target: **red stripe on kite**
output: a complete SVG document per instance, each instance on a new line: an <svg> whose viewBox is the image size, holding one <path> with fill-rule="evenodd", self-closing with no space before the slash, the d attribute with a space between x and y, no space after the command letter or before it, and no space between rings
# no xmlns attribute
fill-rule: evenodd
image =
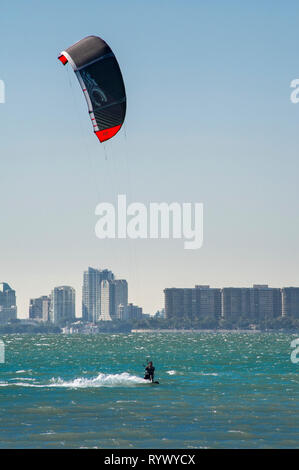
<svg viewBox="0 0 299 470"><path fill-rule="evenodd" d="M121 126L122 125L119 125L106 129L98 131L95 131L95 133L100 141L101 142L103 142L110 139L111 138L120 130Z"/></svg>

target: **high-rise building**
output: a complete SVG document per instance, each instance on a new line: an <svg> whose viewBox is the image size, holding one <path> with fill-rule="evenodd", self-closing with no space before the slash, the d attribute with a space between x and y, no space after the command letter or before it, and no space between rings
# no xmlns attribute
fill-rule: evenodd
<svg viewBox="0 0 299 470"><path fill-rule="evenodd" d="M112 284L113 298L113 313L116 319L121 319L121 315L119 309L120 306L127 307L128 303L128 284L126 280L114 280L110 283Z"/></svg>
<svg viewBox="0 0 299 470"><path fill-rule="evenodd" d="M15 290L11 289L11 288L8 284L4 282L5 283L0 283L0 323L6 323L17 318L16 295Z"/></svg>
<svg viewBox="0 0 299 470"><path fill-rule="evenodd" d="M221 289L221 315L223 319L228 320L235 321L242 317L250 318L250 288L227 287Z"/></svg>
<svg viewBox="0 0 299 470"><path fill-rule="evenodd" d="M143 310L142 307L139 307L131 303L126 306L120 305L119 304L117 311L117 316L120 320L124 321L137 320L145 317L147 316L143 314ZM149 314L147 317L150 317Z"/></svg>
<svg viewBox="0 0 299 470"><path fill-rule="evenodd" d="M44 322L49 322L50 320L50 312L51 300L51 296L45 296L42 303L42 317Z"/></svg>
<svg viewBox="0 0 299 470"><path fill-rule="evenodd" d="M271 288L264 284L262 285L255 285L251 288L222 288L222 317L225 319L235 321L239 318L243 317L253 322L276 318L280 316L282 311L281 306L281 290L278 288Z"/></svg>
<svg viewBox="0 0 299 470"><path fill-rule="evenodd" d="M101 314L101 282L104 280L113 280L114 276L112 272L108 270L100 270L89 267L87 271L85 271L83 277L82 300L82 317L84 321L96 323L99 319Z"/></svg>
<svg viewBox="0 0 299 470"><path fill-rule="evenodd" d="M115 319L114 299L113 290L113 286L112 281L107 280L103 280L101 283L101 314L99 318L99 320L104 321L111 321Z"/></svg>
<svg viewBox="0 0 299 470"><path fill-rule="evenodd" d="M166 318L171 319L186 319L190 320L199 319L217 319L221 317L228 320L235 321L239 318L245 318L253 322L267 321L278 317L282 315L282 293L281 289L268 287L268 285L255 285L251 288L211 288L207 285L197 285L192 289L176 288L164 289L165 299L165 310ZM297 292L295 287L293 291L284 290L284 309L286 316L290 310L299 315L299 287Z"/></svg>
<svg viewBox="0 0 299 470"><path fill-rule="evenodd" d="M194 295L195 293L195 298L193 302L193 317L202 318L208 318L215 319L220 318L221 314L221 289L217 288L212 288L208 285L196 285Z"/></svg>
<svg viewBox="0 0 299 470"><path fill-rule="evenodd" d="M29 312L29 318L35 320L39 321L48 322L49 321L50 309L51 300L50 296L43 296L34 299L30 299Z"/></svg>
<svg viewBox="0 0 299 470"><path fill-rule="evenodd" d="M217 288L211 288L207 285L198 285L193 288L169 288L164 290L165 298L165 315L167 319L188 319L193 320L197 318L219 318L221 314L221 290Z"/></svg>
<svg viewBox="0 0 299 470"><path fill-rule="evenodd" d="M120 304L117 309L117 318L122 321L127 321L128 319L128 313L127 306Z"/></svg>
<svg viewBox="0 0 299 470"><path fill-rule="evenodd" d="M276 318L282 315L281 290L280 288L269 288L268 285L253 285L253 288L250 288L250 318L254 321L260 321L269 319Z"/></svg>
<svg viewBox="0 0 299 470"><path fill-rule="evenodd" d="M299 319L299 287L286 287L281 290L282 294L282 315L286 317L295 318Z"/></svg>
<svg viewBox="0 0 299 470"><path fill-rule="evenodd" d="M184 314L184 289L180 288L164 288L165 302L165 315L167 319L179 319L183 318Z"/></svg>
<svg viewBox="0 0 299 470"><path fill-rule="evenodd" d="M130 320L137 320L142 318L142 308L131 303L127 305L127 306L125 309L125 319Z"/></svg>
<svg viewBox="0 0 299 470"><path fill-rule="evenodd" d="M50 321L55 324L60 325L65 323L70 322L75 320L75 291L72 287L68 286L59 286L61 287L56 287L52 290L51 294L50 317Z"/></svg>

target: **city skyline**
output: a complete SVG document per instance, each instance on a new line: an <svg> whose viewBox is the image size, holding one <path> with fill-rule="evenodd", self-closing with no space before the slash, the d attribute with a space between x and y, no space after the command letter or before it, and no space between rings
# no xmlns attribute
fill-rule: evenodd
<svg viewBox="0 0 299 470"><path fill-rule="evenodd" d="M179 296L183 292L191 298L187 300L180 299L183 303L176 312L187 310L193 311L195 302L199 302L197 296L193 297L192 292L208 292L213 295L213 306L209 305L208 297L204 301L205 308L200 313L209 315L212 307L216 316L224 317L229 316L251 315L252 306L248 307L250 303L253 304L253 297L250 301L251 291L266 291L266 303L263 304L265 308L264 314L270 314L274 317L283 316L289 316L292 309L298 316L299 308L299 287L294 285L275 287L264 284L254 284L250 286L211 286L207 284L196 284L195 287L163 287L164 301L161 310L165 310L167 317L166 293L178 292ZM102 270L90 266L83 271L82 300L78 311L74 302L74 319L81 319L86 322L96 323L101 320L126 319L126 308L130 309L135 308L142 312L143 308L139 307L128 300L128 282L124 279L116 279L114 273L106 268ZM17 306L17 292L6 282L1 282L0 287L0 319L6 315L3 309L9 307L8 303L4 296L6 291L6 298L13 299L15 307L12 312L8 314L8 318L17 318L22 319L27 318L36 319L53 322L53 308L51 300L55 291L66 289L72 290L74 299L77 297L76 289L70 286L57 286L52 288L50 294L32 297L28 301L28 312L26 316L20 315ZM89 290L86 280L91 274L92 276L90 284L93 292L90 300L91 314L87 312L84 302L84 289ZM107 282L107 290L103 297L102 282ZM271 303L268 295L270 291L275 294ZM157 314L158 311L143 314L155 316ZM107 305L102 307L103 298Z"/></svg>
<svg viewBox="0 0 299 470"><path fill-rule="evenodd" d="M128 302L128 282L124 279L117 279L112 271L105 269L100 269L89 266L83 273L82 292L82 301L80 310L75 310L75 318L82 318L83 321L88 322L95 323L101 320L123 319L124 321L129 315L130 309L137 308L142 312L142 308ZM70 289L74 291L74 300L76 296L76 290L69 286L57 286L52 289L50 295L43 295L39 297L30 298L29 303L29 318L33 320L54 322L54 302L52 302L55 291ZM107 292L103 293L103 282L107 282Z"/></svg>

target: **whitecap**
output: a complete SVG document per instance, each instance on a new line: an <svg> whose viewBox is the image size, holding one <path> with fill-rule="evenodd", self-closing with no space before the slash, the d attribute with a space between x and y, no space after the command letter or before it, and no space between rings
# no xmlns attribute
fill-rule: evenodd
<svg viewBox="0 0 299 470"><path fill-rule="evenodd" d="M220 374L216 373L200 373L200 375L207 376L217 376Z"/></svg>
<svg viewBox="0 0 299 470"><path fill-rule="evenodd" d="M55 387L78 388L101 387L126 386L138 384L143 384L147 382L144 379L130 374L126 372L119 374L109 374L99 373L96 377L87 379L89 378L80 377L70 381L66 381L60 378L56 379L52 379L48 387Z"/></svg>

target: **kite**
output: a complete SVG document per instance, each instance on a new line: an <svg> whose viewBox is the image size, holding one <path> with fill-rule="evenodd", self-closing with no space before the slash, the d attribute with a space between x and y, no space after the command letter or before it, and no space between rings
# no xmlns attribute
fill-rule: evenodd
<svg viewBox="0 0 299 470"><path fill-rule="evenodd" d="M104 40L97 36L88 36L68 48L59 55L58 59L65 65L69 62L74 70L84 94L87 104L90 117L93 125L93 129L101 143L115 136L121 128L125 118L126 110L126 97L125 88L120 68L114 54L109 46Z"/></svg>

